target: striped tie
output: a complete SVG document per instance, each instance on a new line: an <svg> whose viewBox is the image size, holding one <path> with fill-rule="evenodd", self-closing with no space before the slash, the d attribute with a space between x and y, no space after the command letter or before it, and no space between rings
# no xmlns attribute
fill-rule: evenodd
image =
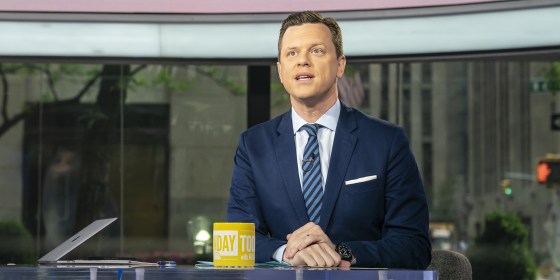
<svg viewBox="0 0 560 280"><path fill-rule="evenodd" d="M308 141L305 147L302 161L303 179L303 193L306 206L308 212L309 220L317 224L320 222L320 213L323 195L322 183L321 164L319 152L319 147L317 137L317 132L321 125L315 124L307 124L302 127L309 135Z"/></svg>

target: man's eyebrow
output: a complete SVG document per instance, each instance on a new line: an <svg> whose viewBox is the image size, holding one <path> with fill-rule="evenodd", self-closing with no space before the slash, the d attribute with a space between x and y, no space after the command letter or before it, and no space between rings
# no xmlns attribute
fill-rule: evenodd
<svg viewBox="0 0 560 280"><path fill-rule="evenodd" d="M292 47L287 47L283 49L287 51L292 50L299 49L299 47L294 47L296 46Z"/></svg>
<svg viewBox="0 0 560 280"><path fill-rule="evenodd" d="M319 43L313 43L309 45L309 48L313 48L318 46L325 47L326 45L326 44L322 42L317 42ZM301 47L291 46L293 47L287 47L283 49L287 51L290 50L297 50L303 48Z"/></svg>

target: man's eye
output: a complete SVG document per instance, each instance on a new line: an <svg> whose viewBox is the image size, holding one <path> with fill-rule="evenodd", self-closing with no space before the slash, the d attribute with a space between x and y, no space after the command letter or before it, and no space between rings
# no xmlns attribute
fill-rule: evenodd
<svg viewBox="0 0 560 280"><path fill-rule="evenodd" d="M287 54L287 56L295 56L297 53L294 51L289 51Z"/></svg>
<svg viewBox="0 0 560 280"><path fill-rule="evenodd" d="M317 49L313 49L312 52L314 54L324 54L324 50L319 48L315 48Z"/></svg>

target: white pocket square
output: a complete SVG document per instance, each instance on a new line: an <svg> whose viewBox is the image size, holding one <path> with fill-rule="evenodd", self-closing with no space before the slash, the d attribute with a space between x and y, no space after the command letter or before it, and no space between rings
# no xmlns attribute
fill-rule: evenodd
<svg viewBox="0 0 560 280"><path fill-rule="evenodd" d="M373 176L368 176L355 179L346 181L345 184L345 185L349 185L353 184L360 183L377 179L377 175L371 175Z"/></svg>

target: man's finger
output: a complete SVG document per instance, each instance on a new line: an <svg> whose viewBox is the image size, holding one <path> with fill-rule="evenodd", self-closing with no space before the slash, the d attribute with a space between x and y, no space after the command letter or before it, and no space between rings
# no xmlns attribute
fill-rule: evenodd
<svg viewBox="0 0 560 280"><path fill-rule="evenodd" d="M331 245L331 247L334 246L328 237L323 231L321 227L312 222L309 222L303 226L292 233L287 235L288 242L285 251L285 256L288 258L293 258L298 251L300 251L309 246L316 243L320 243L324 242Z"/></svg>
<svg viewBox="0 0 560 280"><path fill-rule="evenodd" d="M325 243L321 243L319 244L326 254L327 254L331 257L333 261L333 265L331 266L337 266L339 265L341 261L341 257L340 256L329 244Z"/></svg>
<svg viewBox="0 0 560 280"><path fill-rule="evenodd" d="M306 245L301 247L301 243L305 241L306 236L305 235L304 239L299 238L299 239L292 235L288 241L285 251L285 256L289 258L293 258L297 252L308 246Z"/></svg>

